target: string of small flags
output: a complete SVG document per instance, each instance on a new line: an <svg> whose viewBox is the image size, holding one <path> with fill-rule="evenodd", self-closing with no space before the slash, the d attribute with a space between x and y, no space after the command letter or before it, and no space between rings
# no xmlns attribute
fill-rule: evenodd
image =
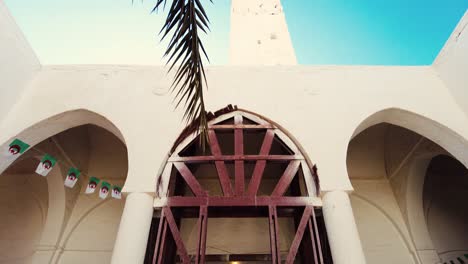
<svg viewBox="0 0 468 264"><path fill-rule="evenodd" d="M103 181L95 177L89 177L88 183L84 194L90 194L94 193L100 182L99 197L102 199L106 199L111 190L111 197L117 199L121 199L121 187L119 186L110 184L109 182ZM4 161L9 164L13 163L16 159L29 149L30 145L18 139L14 139L2 153L4 157ZM56 158L37 149L32 148L43 155L40 162L37 167L35 172L44 177L51 171L58 161ZM86 175L72 165L71 165L68 171L63 185L69 188L73 188L81 175Z"/></svg>

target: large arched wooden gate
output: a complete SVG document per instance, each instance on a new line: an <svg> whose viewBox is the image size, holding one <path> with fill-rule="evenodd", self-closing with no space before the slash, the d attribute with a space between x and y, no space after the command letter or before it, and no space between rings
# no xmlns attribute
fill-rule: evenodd
<svg viewBox="0 0 468 264"><path fill-rule="evenodd" d="M313 263L331 263L323 221L321 217L321 200L317 197L318 183L315 167L311 167L296 145L278 126L267 121L254 114L229 107L215 114L209 124L209 146L205 151L201 151L198 145L196 132L180 138L176 144L157 183L157 198L155 202L155 215L148 245L146 263ZM206 254L207 232L207 220L216 217L268 217L269 254ZM294 230L291 243L286 252L280 252L280 233L277 217L290 217L294 223ZM195 250L188 251L181 233L181 222L186 218L196 218L197 233ZM213 178L216 178L220 188L213 187ZM190 134L189 129L182 134Z"/></svg>

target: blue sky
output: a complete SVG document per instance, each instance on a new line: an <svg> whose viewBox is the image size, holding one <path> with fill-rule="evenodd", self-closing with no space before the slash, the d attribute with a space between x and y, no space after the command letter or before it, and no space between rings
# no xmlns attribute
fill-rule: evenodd
<svg viewBox="0 0 468 264"><path fill-rule="evenodd" d="M300 64L375 65L426 65L431 63L468 7L468 0L282 0L294 47ZM166 43L160 43L157 34L162 24L163 15L150 14L153 0L122 0L4 0L43 64L163 64L162 56ZM214 0L214 5L205 0L208 13L212 22L211 33L204 38L212 64L226 64L228 60L230 11L230 0Z"/></svg>

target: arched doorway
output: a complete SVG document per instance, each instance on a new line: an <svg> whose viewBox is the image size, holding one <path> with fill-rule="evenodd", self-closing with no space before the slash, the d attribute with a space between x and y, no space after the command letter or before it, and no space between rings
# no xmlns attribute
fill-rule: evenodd
<svg viewBox="0 0 468 264"><path fill-rule="evenodd" d="M457 196L466 184L466 168L445 149L429 138L405 127L418 128L421 133L428 130L427 126L434 128L427 135L445 144L449 144L457 139L434 129L441 125L421 123L422 117L410 119L415 123L401 123L404 127L385 122L374 124L356 134L349 144L347 160L348 172L355 191L351 196L352 205L367 260L370 263L445 263L465 263L464 238L451 235L449 239L443 236L450 234L466 234L466 219L462 211L464 205ZM460 149L460 145L456 146L450 145L449 149ZM387 122L394 119L386 118ZM413 113L409 116L417 117Z"/></svg>
<svg viewBox="0 0 468 264"><path fill-rule="evenodd" d="M209 123L209 145L204 151L200 148L198 136L189 127L182 134L173 148L163 171L157 182L157 198L155 202L155 217L152 225L145 263L332 263L321 211L321 200L317 197L318 183L315 168L310 166L306 158L293 141L274 123L249 112L229 107L214 114Z"/></svg>
<svg viewBox="0 0 468 264"><path fill-rule="evenodd" d="M79 110L61 114L42 121L15 136L31 146L9 166L0 167L0 193L0 213L2 220L0 226L0 262L11 263L76 263L77 258L86 263L109 263L125 199L115 199L109 195L104 199L99 198L99 189L93 193L85 193L89 179L93 176L116 186L123 186L127 175L128 162L126 145L114 132L118 130L105 118L89 111ZM34 172L45 153L56 158L56 163L45 177ZM69 168L74 166L82 172L73 188L67 188L64 184Z"/></svg>

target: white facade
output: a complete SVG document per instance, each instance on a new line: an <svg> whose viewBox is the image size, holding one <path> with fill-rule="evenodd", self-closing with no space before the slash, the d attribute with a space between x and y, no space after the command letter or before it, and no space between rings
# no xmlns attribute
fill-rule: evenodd
<svg viewBox="0 0 468 264"><path fill-rule="evenodd" d="M434 63L428 66L297 66L282 12L275 23L279 23L276 39L272 40L268 30L252 31L243 39L242 27L233 25L232 56L234 65L206 68L210 90L206 95L207 109L214 111L231 104L256 113L276 122L283 127L318 168L321 194L331 205L346 206L347 193L351 193L351 201L367 263L438 263L468 252L468 241L459 241L465 248L450 248L438 253L426 226L422 198L424 177L411 176L418 167L417 157L403 147L394 151L408 154L394 159L402 178L390 179L389 161L378 158L383 152L365 155L378 144L371 142L375 135L356 144L357 154L350 154L353 139L358 140L368 128L381 123L392 124L412 131L428 139L444 149L441 153L447 153L468 168L468 99L467 84L468 58L467 13L463 18ZM0 84L0 146L5 147L13 138L20 138L33 146L67 129L86 124L96 125L114 134L125 146L128 159L128 173L117 178L123 183L126 203L118 233L117 229L124 202L112 201L104 204L64 190L58 171L44 182L30 185L31 190L40 184L48 186L48 191L35 195L38 204L18 205L11 213L12 217L29 205L29 219L37 219L29 231L35 238L30 254L37 263L108 263L114 251L113 263L136 263L142 259L148 234L157 177L163 169L170 148L184 127L181 110L173 110L172 96L169 92L171 77L166 75L166 68L157 66L77 65L41 66L4 5L0 2ZM351 236L357 242L350 245L340 240L353 233L354 224L338 225L340 218L354 221L352 212L345 208L336 214L325 213L335 263L345 263L350 254L356 263L364 263L358 236ZM87 166L97 171L105 171L115 162L99 163L90 158ZM233 23L241 16L254 16L240 13L242 1L233 1ZM259 54L249 45L258 35L265 47ZM14 259L29 253L10 253L12 263L28 263L23 259ZM91 150L86 155L99 157L99 146L88 143ZM91 231L101 230L104 235L88 243L87 239L94 236ZM436 152L429 151L425 161L420 170L425 171L428 165L427 158ZM273 41L281 42L278 58L271 55L278 50ZM86 151L75 150L76 161ZM281 10L280 1L263 1L267 4L278 4ZM8 244L10 240L0 237L1 245ZM382 241L371 230L381 231ZM99 132L89 132L90 138L99 136ZM261 57L250 56L245 50L251 51ZM14 183L0 182L6 188ZM135 227L138 232L128 230ZM454 256L446 254L456 251ZM63 226L60 230L52 227Z"/></svg>

